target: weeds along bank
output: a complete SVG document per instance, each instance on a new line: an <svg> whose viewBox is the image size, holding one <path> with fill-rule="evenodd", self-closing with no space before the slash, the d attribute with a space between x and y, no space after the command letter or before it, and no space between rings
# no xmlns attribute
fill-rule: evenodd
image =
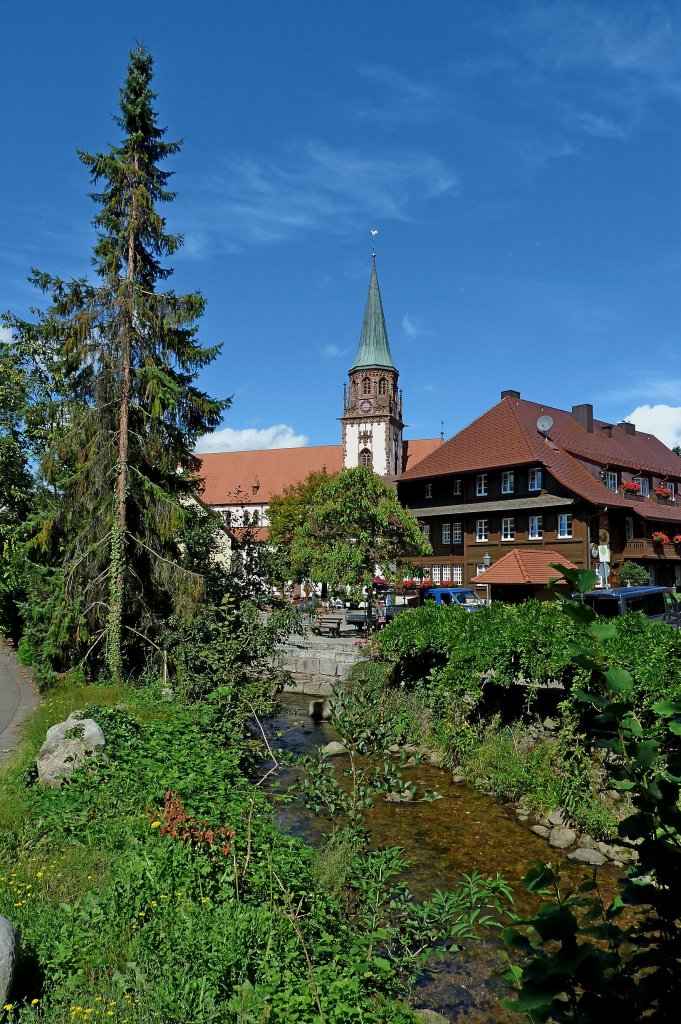
<svg viewBox="0 0 681 1024"><path fill-rule="evenodd" d="M14 1024L106 1021L112 1024L266 1022L273 1024L407 1024L418 1019L403 1001L433 950L433 936L471 934L473 920L489 896L483 883L422 905L415 904L401 878L406 866L398 850L367 853L357 835L341 830L320 853L279 832L261 789L247 779L256 743L240 728L248 706L252 716L256 696L222 687L197 704L164 703L151 693L114 686L61 687L50 691L29 724L26 738L0 779L0 914L11 920L22 938L15 984L0 1019ZM36 781L35 756L49 726L79 708L101 725L106 738L105 754L81 766L61 788L45 789Z"/></svg>
<svg viewBox="0 0 681 1024"><path fill-rule="evenodd" d="M613 836L627 800L608 787L603 753L586 736L596 713L577 698L589 675L573 651L581 625L553 603L530 601L518 606L495 604L472 615L459 609L427 605L395 620L374 638L370 659L356 666L343 699L358 728L374 733L376 743L407 741L437 750L442 764L506 800L522 801L543 812L562 805L581 829L598 837ZM681 688L681 632L637 614L612 621L614 635L602 642L603 655L612 666L628 670L634 679L633 701L644 729L654 721L653 704L664 699L677 699Z"/></svg>

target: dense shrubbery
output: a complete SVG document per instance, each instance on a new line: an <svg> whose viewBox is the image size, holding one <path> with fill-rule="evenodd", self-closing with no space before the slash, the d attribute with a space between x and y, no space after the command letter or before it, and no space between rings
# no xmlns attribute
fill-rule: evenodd
<svg viewBox="0 0 681 1024"><path fill-rule="evenodd" d="M459 699L464 698L468 712L481 701L489 684L506 688L523 681L531 694L544 683L562 683L568 697L571 686L584 680L584 671L574 662L570 647L577 629L556 603L530 601L520 605L494 604L473 614L431 604L396 617L374 641L375 654L392 666L392 681L410 686L421 684L435 710L443 714ZM614 620L615 636L605 642L605 651L610 662L630 671L636 680L636 694L642 710L675 691L681 679L681 632L662 623L650 622L638 613Z"/></svg>
<svg viewBox="0 0 681 1024"><path fill-rule="evenodd" d="M681 863L681 704L678 685L675 699L659 700L644 711L651 727L643 729L639 698L631 673L611 663L605 649L617 640L617 626L613 622L598 620L593 610L579 603L566 602L562 611L575 624L577 635L572 654L587 676L586 685L575 694L576 699L590 705L594 713L587 738L606 754L610 783L631 799L631 811L618 825L619 836L637 844L638 860L621 882L621 893L609 904L605 902L596 877L585 879L576 893L563 886L558 869L537 862L524 881L527 889L548 898L535 916L508 929L507 939L527 953L522 965L510 970L518 985L518 998L511 1006L531 1021L570 1024L637 1024L641 1021L666 1022L677 1018L681 992L678 969L681 958L681 887L678 880ZM564 573L582 594L594 585L593 573L574 570Z"/></svg>

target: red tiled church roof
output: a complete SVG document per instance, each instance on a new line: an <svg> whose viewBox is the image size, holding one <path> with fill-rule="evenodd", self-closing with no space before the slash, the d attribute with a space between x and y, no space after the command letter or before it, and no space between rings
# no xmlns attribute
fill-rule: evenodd
<svg viewBox="0 0 681 1024"><path fill-rule="evenodd" d="M203 501L210 506L268 504L273 496L282 493L286 487L302 482L312 472L326 471L330 476L343 470L343 445L327 445L306 447L213 453L202 454L200 475L204 478ZM409 469L443 443L438 439L404 440L403 450L405 467Z"/></svg>
<svg viewBox="0 0 681 1024"><path fill-rule="evenodd" d="M500 585L519 584L524 585L533 584L546 586L551 579L555 579L561 575L550 563L561 564L570 569L577 569L575 565L555 551L540 549L534 550L512 549L486 570L473 578L471 582Z"/></svg>

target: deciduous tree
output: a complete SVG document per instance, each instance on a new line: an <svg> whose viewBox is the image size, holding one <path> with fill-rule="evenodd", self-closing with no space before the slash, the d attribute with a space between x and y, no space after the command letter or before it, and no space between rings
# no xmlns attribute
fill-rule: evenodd
<svg viewBox="0 0 681 1024"><path fill-rule="evenodd" d="M400 505L396 491L367 467L356 467L322 481L312 494L303 522L292 528L289 552L291 568L299 577L327 583L336 590L348 587L355 591L366 589L369 624L371 620L375 576L377 569L385 574L394 573L397 579L401 579L406 568L414 572L409 559L430 553L431 549L412 515Z"/></svg>

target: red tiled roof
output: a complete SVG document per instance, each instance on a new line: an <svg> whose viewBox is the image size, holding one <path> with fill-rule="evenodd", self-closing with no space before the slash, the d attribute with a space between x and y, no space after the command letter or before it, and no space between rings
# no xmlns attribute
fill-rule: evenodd
<svg viewBox="0 0 681 1024"><path fill-rule="evenodd" d="M403 440L403 457L404 471L410 470L414 467L423 459L442 446L443 442L440 438L429 438L423 439Z"/></svg>
<svg viewBox="0 0 681 1024"><path fill-rule="evenodd" d="M601 464L635 473L640 470L663 477L668 476L681 479L681 459L652 435L639 432L629 434L621 427L613 425L610 437L603 421L593 420L593 434L580 425L569 412L519 399L506 397L416 465L407 469L398 480L404 481L532 463L543 464L563 486L592 503L629 508L644 518L681 520L681 508L677 505L658 505L654 498L636 504L606 488L598 473ZM549 414L553 420L548 440L536 428L537 417ZM593 462L593 474L579 459Z"/></svg>
<svg viewBox="0 0 681 1024"><path fill-rule="evenodd" d="M552 568L550 563L558 563L572 569L578 568L557 552L543 549L529 550L515 548L509 551L488 569L473 578L471 582L489 584L510 584L521 585L534 584L546 586L550 580L560 576L559 572Z"/></svg>
<svg viewBox="0 0 681 1024"><path fill-rule="evenodd" d="M279 449L271 449L201 454L201 473L204 480L203 501L210 506L233 505L267 505L274 495L281 494L287 486L303 482L311 472L321 472L324 468L330 476L343 470L343 445L329 445ZM442 444L441 439L419 439L404 441L404 465L409 468Z"/></svg>
<svg viewBox="0 0 681 1024"><path fill-rule="evenodd" d="M323 446L210 453L201 455L201 475L204 480L203 500L211 506L242 504L268 504L273 495L282 493L287 486L301 482L312 472L320 472L325 468L329 476L342 470L342 447L338 445Z"/></svg>

